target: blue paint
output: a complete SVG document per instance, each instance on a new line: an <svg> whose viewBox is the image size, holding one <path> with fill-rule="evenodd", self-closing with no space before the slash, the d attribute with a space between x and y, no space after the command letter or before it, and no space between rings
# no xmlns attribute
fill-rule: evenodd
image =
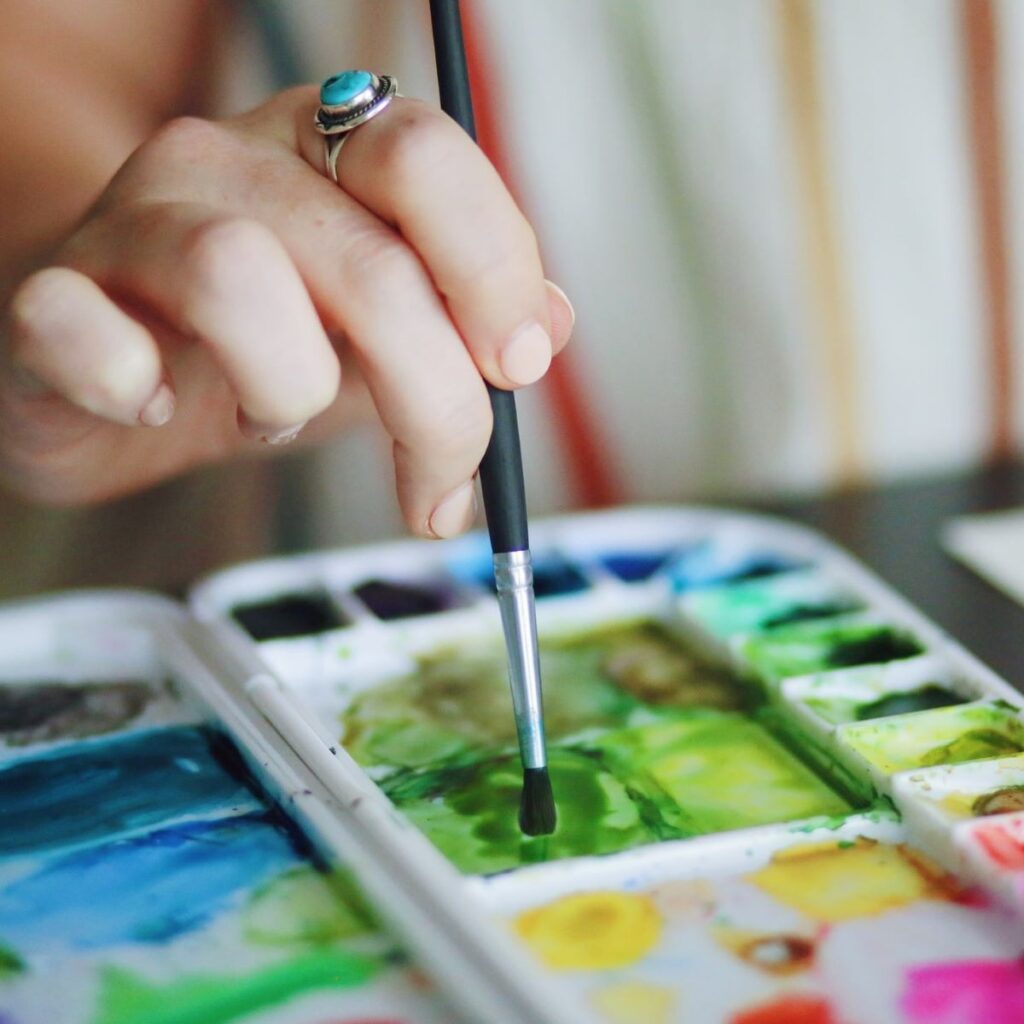
<svg viewBox="0 0 1024 1024"><path fill-rule="evenodd" d="M764 577L800 568L802 564L769 551L743 548L729 544L719 544L710 541L681 552L674 557L666 568L673 587L678 592L700 587Z"/></svg>
<svg viewBox="0 0 1024 1024"><path fill-rule="evenodd" d="M347 70L330 77L323 82L319 98L322 104L328 106L338 105L348 102L372 84L372 77L369 72L361 70Z"/></svg>
<svg viewBox="0 0 1024 1024"><path fill-rule="evenodd" d="M0 766L0 857L105 841L151 828L185 816L193 818L252 810L260 806L245 783L248 774L237 754L222 736L205 728L184 726L135 732L112 738L70 744L37 756L20 759Z"/></svg>
<svg viewBox="0 0 1024 1024"><path fill-rule="evenodd" d="M557 555L546 555L535 559L533 568L535 596L539 599L573 593L588 589L590 585L588 580L579 567Z"/></svg>
<svg viewBox="0 0 1024 1024"><path fill-rule="evenodd" d="M133 943L159 944L203 926L219 913L241 903L254 888L305 860L289 833L272 814L261 813L215 821L191 822L50 858L37 871L0 890L0 935L23 955L62 949L95 949Z"/></svg>
<svg viewBox="0 0 1024 1024"><path fill-rule="evenodd" d="M655 551L623 551L609 552L598 557L599 564L621 580L628 583L641 582L650 578L662 567L672 553L669 549Z"/></svg>

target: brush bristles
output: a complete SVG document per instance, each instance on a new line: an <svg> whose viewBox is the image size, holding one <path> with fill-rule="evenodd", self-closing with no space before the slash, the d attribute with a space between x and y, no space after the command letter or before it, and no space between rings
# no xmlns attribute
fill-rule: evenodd
<svg viewBox="0 0 1024 1024"><path fill-rule="evenodd" d="M556 829L556 812L553 793L548 768L524 768L523 788L519 816L520 829L525 835L532 836L549 835Z"/></svg>

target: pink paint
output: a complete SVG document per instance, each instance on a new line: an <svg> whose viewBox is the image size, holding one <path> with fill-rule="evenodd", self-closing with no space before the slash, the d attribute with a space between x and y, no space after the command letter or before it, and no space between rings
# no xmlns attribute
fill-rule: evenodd
<svg viewBox="0 0 1024 1024"><path fill-rule="evenodd" d="M972 831L972 837L991 862L1003 870L1012 871L1024 870L1024 835L1020 819L1005 823L997 822L978 824Z"/></svg>
<svg viewBox="0 0 1024 1024"><path fill-rule="evenodd" d="M910 969L905 976L905 989L901 998L901 1007L909 1024L1020 1024L1024 1019L1024 961L1019 959L1009 961L983 960L933 964Z"/></svg>

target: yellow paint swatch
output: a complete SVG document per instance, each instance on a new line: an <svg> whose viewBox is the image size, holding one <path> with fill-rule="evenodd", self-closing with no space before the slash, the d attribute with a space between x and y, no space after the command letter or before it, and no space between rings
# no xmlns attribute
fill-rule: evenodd
<svg viewBox="0 0 1024 1024"><path fill-rule="evenodd" d="M924 899L949 899L952 890L946 875L923 856L902 846L881 844L862 837L846 849L832 842L803 845L780 852L766 868L747 876L748 880L785 905L820 921L835 922L877 914Z"/></svg>
<svg viewBox="0 0 1024 1024"><path fill-rule="evenodd" d="M634 1024L641 1021L645 1024L668 1024L677 1017L677 994L668 988L641 982L627 982L601 989L592 998L593 1007L613 1024Z"/></svg>
<svg viewBox="0 0 1024 1024"><path fill-rule="evenodd" d="M600 970L626 966L643 958L657 943L661 934L662 922L652 901L647 896L618 892L591 892L574 894L521 914L514 922L514 928L546 965L556 969Z"/></svg>

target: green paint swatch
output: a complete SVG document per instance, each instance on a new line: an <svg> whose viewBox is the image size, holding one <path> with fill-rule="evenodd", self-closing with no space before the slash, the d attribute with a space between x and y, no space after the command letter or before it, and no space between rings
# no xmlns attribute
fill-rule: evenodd
<svg viewBox="0 0 1024 1024"><path fill-rule="evenodd" d="M856 610L860 605L857 599L840 591L818 572L800 571L692 592L683 598L683 609L711 633L723 638L739 634L765 631L807 620L818 619Z"/></svg>
<svg viewBox="0 0 1024 1024"><path fill-rule="evenodd" d="M998 703L942 708L865 724L846 726L842 732L842 740L877 768L887 774L910 769L971 761L1020 753L1024 748L1024 727L1012 708Z"/></svg>
<svg viewBox="0 0 1024 1024"><path fill-rule="evenodd" d="M850 618L803 623L774 630L769 633L749 638L742 644L740 652L758 673L769 679L775 680L859 665L882 664L922 654L922 648L912 637L891 626Z"/></svg>
<svg viewBox="0 0 1024 1024"><path fill-rule="evenodd" d="M320 989L356 987L369 981L380 969L381 963L373 958L337 950L323 949L240 976L217 974L185 976L165 985L154 985L125 969L110 967L102 970L98 1008L93 1024L228 1024L250 1014L280 1005L299 994Z"/></svg>

